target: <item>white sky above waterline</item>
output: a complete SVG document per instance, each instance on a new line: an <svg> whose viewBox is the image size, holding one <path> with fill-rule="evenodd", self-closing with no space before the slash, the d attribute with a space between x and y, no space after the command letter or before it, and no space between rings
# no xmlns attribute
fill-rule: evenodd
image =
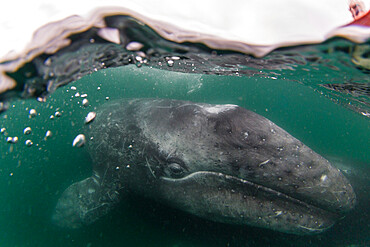
<svg viewBox="0 0 370 247"><path fill-rule="evenodd" d="M35 30L46 23L59 20L72 15L88 16L91 11L101 6L117 6L129 8L149 18L166 22L186 30L213 35L231 40L235 40L250 44L269 45L283 42L320 40L329 32L337 27L352 21L352 17L348 9L348 0L236 0L232 1L204 0L189 0L185 1L165 0L142 0L138 1L130 0L67 0L59 1L35 0L31 1L17 0L8 0L1 3L0 14L0 59L10 52L17 53L21 52L26 45L30 41ZM370 4L368 0L365 3L368 10Z"/></svg>

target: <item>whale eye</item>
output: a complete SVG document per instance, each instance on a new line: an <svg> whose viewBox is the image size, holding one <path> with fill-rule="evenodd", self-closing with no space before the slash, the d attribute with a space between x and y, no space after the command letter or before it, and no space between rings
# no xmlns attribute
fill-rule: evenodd
<svg viewBox="0 0 370 247"><path fill-rule="evenodd" d="M183 175L184 171L183 167L177 163L170 163L168 166L169 173L170 173L169 175L176 178L181 177Z"/></svg>

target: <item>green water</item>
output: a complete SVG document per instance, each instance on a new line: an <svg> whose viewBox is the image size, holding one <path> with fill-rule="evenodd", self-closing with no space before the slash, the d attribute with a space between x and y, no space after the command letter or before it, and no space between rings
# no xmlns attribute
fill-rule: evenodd
<svg viewBox="0 0 370 247"><path fill-rule="evenodd" d="M5 127L7 132L0 135L0 151L1 155L0 176L0 246L140 246L323 246L348 246L352 244L369 245L369 215L367 190L370 159L369 145L370 135L369 119L334 102L331 98L308 85L289 80L269 78L187 74L131 65L98 71L64 87L60 88L43 103L32 100L20 100L13 102L9 110L0 116L0 128ZM141 198L132 197L123 202L120 208L94 224L85 228L71 231L59 229L50 223L52 211L62 191L72 183L89 176L91 172L90 159L84 148L72 147L73 138L81 132L86 114L107 101L120 98L169 98L220 104L227 103L236 104L256 112L268 118L342 169L346 170L351 181L355 180L354 187L359 198L359 206L344 219L327 232L314 236L294 236L246 226L241 227L210 222ZM82 107L82 98L74 96L77 92L81 95L86 94L90 106ZM15 144L6 143L6 136L17 136L20 140ZM35 109L38 114L34 118L29 117L29 109ZM24 136L23 130L27 127L31 127L32 133ZM52 136L44 140L46 130L52 131ZM32 140L33 144L30 148L24 144L27 139ZM57 111L61 113L60 117L49 118Z"/></svg>

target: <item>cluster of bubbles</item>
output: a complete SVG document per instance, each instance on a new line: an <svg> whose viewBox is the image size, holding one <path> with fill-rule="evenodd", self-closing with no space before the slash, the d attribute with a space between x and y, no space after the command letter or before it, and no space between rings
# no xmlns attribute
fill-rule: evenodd
<svg viewBox="0 0 370 247"><path fill-rule="evenodd" d="M72 145L74 147L83 147L86 142L86 138L84 134L78 134L74 139ZM84 123L87 124L91 123L95 118L96 117L96 113L94 112L89 112L85 118Z"/></svg>
<svg viewBox="0 0 370 247"><path fill-rule="evenodd" d="M7 134L6 128L1 128L3 126L0 126L1 134L3 135L7 143L11 144L9 151L13 151L13 144L17 144L21 141L25 146L30 147L35 146L39 146L37 140L34 144L34 139L38 132L34 132L30 126L25 127L23 130L24 137L22 138L18 133L18 136L11 136ZM139 42L131 42L126 45L126 49L132 52L131 59L138 67L148 63L150 55L148 55L141 49L145 46ZM67 92L71 92L71 99L77 100L77 103L82 107L87 109L92 105L88 98L88 94L84 92L79 92L76 86L72 85L67 88ZM84 134L79 133L72 142L72 147L82 147L86 142L86 138ZM97 113L93 111L89 111L85 117L84 124L89 124L94 121ZM26 108L27 113L29 119L34 119L41 115L36 109L32 108L33 109ZM55 110L49 117L51 120L62 117L63 112L60 108L56 108ZM173 66L175 61L180 59L180 57L166 57L165 60L168 66ZM51 130L45 130L46 132L43 138L44 141L48 140L52 135ZM48 59L45 61L46 65L51 64L51 59ZM46 97L37 101L43 102L47 101ZM108 100L110 99L107 95L104 100ZM98 91L101 89L98 85L97 89ZM49 109L53 109L52 105Z"/></svg>
<svg viewBox="0 0 370 247"><path fill-rule="evenodd" d="M17 136L9 136L9 135L6 128L1 126L0 130L0 134L1 134L5 137L5 141L10 144L12 144L10 147L9 152L13 151L13 144L17 144L22 138ZM28 117L29 119L33 119L40 115L34 108L30 109L26 108L28 112ZM29 125L23 129L23 132L24 136L32 136L32 129ZM62 113L58 107L54 113L54 114L50 115L49 119L53 119L56 117L58 118L62 116ZM24 145L28 147L33 147L34 143L31 139L27 138L25 138ZM46 141L52 136L52 132L51 130L47 130L44 135L43 140ZM88 95L82 95L82 97L86 97ZM94 119L89 119L89 123L90 122ZM40 144L36 144L37 147ZM85 105L89 103L84 103Z"/></svg>
<svg viewBox="0 0 370 247"><path fill-rule="evenodd" d="M131 41L125 47L126 51L129 51L129 57L128 55L129 63L136 64L137 67L141 67L143 65L149 65L150 60L155 57L151 56L157 52L153 51L143 48L145 48L143 43L135 41ZM153 62L160 66L165 65L165 63L168 67L172 67L182 59L178 56L170 56L162 54L163 55L154 60ZM71 98L80 99L77 103L86 108L90 106L87 94L82 92L78 92L76 86L70 86L68 91L74 92L73 93ZM5 133L5 127L2 132L5 136L6 141L10 144L15 144L19 142L19 138L16 136L12 137ZM96 116L96 112L89 112L85 118L84 123L88 124L92 122ZM27 109L28 113L28 118L32 119L40 115L35 109ZM62 116L62 112L58 107L55 112L48 117L52 119L58 118ZM84 143L83 139L79 134L73 142L73 146L83 146L83 144L81 145L78 143ZM52 61L56 59L56 57L48 57L44 62L45 67L52 67ZM31 135L32 131L31 127L26 127L23 132L24 135ZM24 142L27 147L30 147L34 145L33 141L30 139L28 139ZM46 140L51 136L51 132L52 131L48 130L45 135L44 140ZM39 97L37 100L40 102L46 102L46 97ZM55 71L50 70L49 73L51 77L56 77ZM101 68L105 68L105 62L102 62L103 67ZM93 43L96 41L92 40L89 42ZM104 99L109 100L108 96ZM97 88L100 90L100 87Z"/></svg>
<svg viewBox="0 0 370 247"><path fill-rule="evenodd" d="M75 147L80 147L84 146L86 142L86 138L84 134L78 134L74 139L72 143L72 146ZM83 107L87 108L90 104L87 98L89 96L85 93L81 94L78 92L77 92L71 97L74 98L82 98L82 101L77 103L79 104L81 103ZM94 121L94 120L96 116L96 112L92 111L90 112L88 112L84 120L84 124L88 124ZM71 86L70 89L70 90L75 91L77 91L77 88L75 86ZM101 88L99 85L97 88L98 92ZM109 100L109 96L105 97L106 100ZM144 60L137 58L142 62L144 61Z"/></svg>
<svg viewBox="0 0 370 247"><path fill-rule="evenodd" d="M14 144L18 142L18 137L16 136L14 137L7 137L6 140L9 144L10 143Z"/></svg>
<svg viewBox="0 0 370 247"><path fill-rule="evenodd" d="M173 67L174 63L174 61L180 60L180 57L176 56L173 56L169 57L165 57L167 64L169 67Z"/></svg>
<svg viewBox="0 0 370 247"><path fill-rule="evenodd" d="M5 138L6 142L10 144L14 144L18 143L19 139L19 137L17 136L8 136L8 134L5 127L4 127L0 129L0 133L7 137ZM23 134L26 136L30 135L32 132L32 131L31 127L26 127L25 129L24 127ZM49 130L47 130L45 134L44 140L46 141L48 138L52 136L52 132ZM34 144L32 140L28 139L24 142L27 147L31 147Z"/></svg>
<svg viewBox="0 0 370 247"><path fill-rule="evenodd" d="M71 85L70 90L72 91L76 91L72 96L72 98L82 98L82 101L77 102L86 108L91 104L87 98L89 96L85 93L82 93L82 94L78 92L76 87ZM82 147L85 145L86 141L86 136L83 134L79 134L73 139L72 146L75 147ZM89 124L94 121L97 112L91 111L89 112L88 112L84 120L84 124ZM145 63L145 59L144 59L137 57L137 61L141 63ZM101 88L99 85L97 88L98 92L99 90L100 92ZM108 100L110 99L107 95L104 100ZM67 92L69 91L68 89Z"/></svg>
<svg viewBox="0 0 370 247"><path fill-rule="evenodd" d="M75 91L72 97L79 98L83 99L77 103L81 104L84 108L88 107L90 103L87 98L88 95L86 93L80 94L75 86L71 86L70 89L71 91ZM17 144L22 138L15 136L9 136L5 127L0 128L0 132L4 137L7 143L12 144ZM82 134L78 134L72 142L72 146L77 147L81 147L85 144L86 140L85 136ZM88 124L95 120L96 114L93 110L86 115L83 123ZM34 108L30 109L26 107L26 111L28 112L28 118L33 119L40 115ZM50 115L49 119L61 118L62 112L60 108L56 108L55 112ZM29 125L23 129L23 133L25 137L32 136L32 129ZM28 147L32 147L35 143L29 138L25 138L24 144ZM51 130L47 130L43 138L44 141L47 141L52 135ZM10 151L14 150L13 149L13 145L10 146ZM106 100L109 100L109 97L105 97ZM100 86L96 89L100 91ZM54 107L50 107L51 110ZM38 144L35 145L38 146Z"/></svg>
<svg viewBox="0 0 370 247"><path fill-rule="evenodd" d="M125 48L127 51L131 51L134 52L133 57L133 61L137 67L141 67L143 65L149 65L154 63L149 64L151 55L151 50L145 51L147 52L146 54L143 50L144 45L139 42L133 41L129 43L128 43ZM168 67L173 67L176 61L182 59L178 56L165 56L161 58L163 58ZM159 61L153 62L161 66L163 65L162 61L158 60Z"/></svg>

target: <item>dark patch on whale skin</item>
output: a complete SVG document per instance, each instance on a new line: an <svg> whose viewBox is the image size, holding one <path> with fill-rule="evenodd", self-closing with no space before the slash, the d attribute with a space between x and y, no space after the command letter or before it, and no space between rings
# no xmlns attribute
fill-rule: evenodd
<svg viewBox="0 0 370 247"><path fill-rule="evenodd" d="M227 105L213 105L166 99L137 99L116 101L103 106L98 110L96 120L87 127L90 139L87 146L93 161L93 176L81 182L73 184L64 192L57 205L53 218L57 225L72 228L76 228L90 223L107 213L124 197L125 193L133 193L148 197L188 212L211 220L235 224L247 224L297 234L309 234L321 232L329 227L355 204L355 196L350 185L343 175L323 158L296 139L264 117L240 107ZM94 187L94 192L89 190L88 186Z"/></svg>

